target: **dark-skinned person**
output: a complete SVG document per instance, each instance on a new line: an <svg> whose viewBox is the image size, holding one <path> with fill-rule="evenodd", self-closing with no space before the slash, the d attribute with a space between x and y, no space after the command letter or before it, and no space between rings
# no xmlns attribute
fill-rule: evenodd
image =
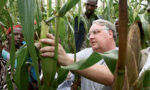
<svg viewBox="0 0 150 90"><path fill-rule="evenodd" d="M118 49L116 46L115 41L117 38L116 28L115 25L110 22L106 20L99 19L94 21L87 35L87 37L90 41L91 48L86 48L83 50L82 50L76 54L77 61L86 59L94 52L103 53L114 49ZM75 72L81 75L81 90L111 90L111 86L114 80L114 76L109 69L106 64L104 60L102 59L97 63L90 67L86 69L80 70L72 70L72 72ZM54 36L51 34L47 34L47 38L39 40L41 41L39 42L49 45L40 49L41 55L45 57L53 57L54 55L54 48L55 50L54 43ZM58 63L63 66L66 66L74 63L74 54L67 54L61 45L62 44L59 44L58 53Z"/></svg>
<svg viewBox="0 0 150 90"><path fill-rule="evenodd" d="M9 66L7 67L6 65L9 59L10 59L10 55L11 41L12 36L11 31L11 27L9 27L6 33L7 35L7 43L5 44L7 44L5 48L3 48L1 53L1 57L4 63L5 62L4 64L3 62L3 67L1 69L3 73L2 72L3 76L3 81L6 81L6 73L8 72L10 76L11 82L12 80L13 88L15 90L17 90L17 87L11 74L11 66ZM21 25L17 24L19 25L14 25L13 28L14 38L14 42L16 50L17 50L23 45L22 41L23 43L23 37ZM6 83L7 82L3 83L2 87L4 88L0 90L7 90L8 88ZM16 62L15 60L15 68L17 64L16 65L17 60ZM2 63L1 64L2 66Z"/></svg>
<svg viewBox="0 0 150 90"><path fill-rule="evenodd" d="M6 65L7 61L3 59L2 54L1 55L3 47L1 37L0 39L0 77L1 75L0 80L0 90L4 90L7 89L6 84Z"/></svg>
<svg viewBox="0 0 150 90"><path fill-rule="evenodd" d="M80 18L80 24L78 20L79 18L79 16L76 16L75 19L75 24L74 28L75 32L75 40L76 52L77 52L85 48L90 46L89 43L89 42L86 37L87 34L89 29L92 24L93 20L95 20L103 17L98 16L94 13L97 7L98 0L86 0L85 5L85 11Z"/></svg>
<svg viewBox="0 0 150 90"><path fill-rule="evenodd" d="M17 51L23 44L23 39L24 41L23 36L21 25L14 25L13 27L14 35L15 47ZM2 55L4 59L5 60L9 60L10 56L9 54L11 46L11 29L10 27L7 31L7 47L2 50Z"/></svg>
<svg viewBox="0 0 150 90"><path fill-rule="evenodd" d="M23 35L23 31L21 25L17 24L19 25L15 25L13 26L14 40L15 41L14 44L15 42L15 47L16 51L20 49L25 43ZM29 90L37 90L38 88L37 84L37 80L36 76L35 71L31 64L32 62L32 60L30 56L27 61L28 65L29 80L28 89ZM11 29L10 27L7 31L7 39L8 43L7 41L7 47L2 50L2 56L4 60L8 61L10 58L10 52L9 54L11 45L11 37L12 39L11 35L12 37L11 33ZM15 64L14 68L16 69L17 65L17 59L15 60Z"/></svg>

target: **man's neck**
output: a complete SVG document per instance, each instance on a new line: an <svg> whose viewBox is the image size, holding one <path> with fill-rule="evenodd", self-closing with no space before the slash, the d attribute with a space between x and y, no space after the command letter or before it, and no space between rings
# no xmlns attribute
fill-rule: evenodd
<svg viewBox="0 0 150 90"><path fill-rule="evenodd" d="M89 19L90 19L90 18L94 13L91 14L85 13L86 18Z"/></svg>
<svg viewBox="0 0 150 90"><path fill-rule="evenodd" d="M112 50L114 50L116 47L113 48L105 50L98 50L96 51L95 49L95 52L102 53Z"/></svg>
<svg viewBox="0 0 150 90"><path fill-rule="evenodd" d="M103 49L99 49L93 51L97 52L102 53L112 50L116 48L116 44L114 43L115 44L110 44L110 47L109 45L105 48Z"/></svg>

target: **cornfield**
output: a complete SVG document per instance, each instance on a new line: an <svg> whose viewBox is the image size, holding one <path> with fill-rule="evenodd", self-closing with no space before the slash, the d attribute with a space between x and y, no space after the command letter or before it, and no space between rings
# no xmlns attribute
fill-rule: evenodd
<svg viewBox="0 0 150 90"><path fill-rule="evenodd" d="M81 62L81 61L68 66L60 67L57 62L58 56L58 43L60 42L64 48L67 53L76 53L76 50L74 36L74 20L75 16L82 16L82 12L84 11L83 6L83 1L79 0L56 0L54 1L50 0L44 1L46 0L0 0L0 25L7 29L17 24L21 24L23 30L23 34L26 44L21 48L17 51L15 51L14 38L11 41L10 59L8 63L12 68L11 71L18 90L28 90L28 79L29 75L28 74L27 61L30 56L32 60L31 64L34 68L36 73L38 84L39 90L56 90L59 84L61 84L66 78L69 70L79 70L87 68L93 65L98 62L103 57L105 61L110 70L115 76L115 80L113 86L112 85L113 90L150 90L150 69L146 70L139 78L138 72L139 74L140 50L144 49L150 46L150 12L147 12L148 5L150 4L150 0L97 0L102 5L97 8L95 13L102 16L105 19L114 23L119 18L119 42L118 40L119 51L116 50L108 52L102 54L94 53L87 59ZM46 33L51 33L55 35L55 55L53 58L49 58L41 57L38 49L34 45L34 43L39 41L39 39L46 37ZM38 60L39 58L41 61L41 66L43 73L43 82L40 81L38 69L39 69ZM0 28L0 37L4 42L6 39L6 34L4 29ZM8 90L13 90L13 86L9 76L7 73L7 80ZM144 36L146 37L142 38L142 35L138 36L141 30L140 25L143 29ZM17 63L16 72L13 72L16 57L17 59ZM57 78L55 78L55 73L59 74ZM37 25L34 25L34 21L36 21ZM11 32L13 38L13 29ZM42 47L47 45L41 45ZM135 38L132 36L136 36ZM35 37L37 38L35 41Z"/></svg>

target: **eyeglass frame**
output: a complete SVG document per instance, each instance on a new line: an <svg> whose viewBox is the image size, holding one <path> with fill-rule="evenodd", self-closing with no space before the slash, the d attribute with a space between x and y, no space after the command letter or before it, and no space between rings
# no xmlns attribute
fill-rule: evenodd
<svg viewBox="0 0 150 90"><path fill-rule="evenodd" d="M103 30L108 31L110 29L107 28L105 29L97 29L91 32L87 33L86 37L87 37L88 40L90 40L90 36L91 34L95 35L99 33L99 31Z"/></svg>

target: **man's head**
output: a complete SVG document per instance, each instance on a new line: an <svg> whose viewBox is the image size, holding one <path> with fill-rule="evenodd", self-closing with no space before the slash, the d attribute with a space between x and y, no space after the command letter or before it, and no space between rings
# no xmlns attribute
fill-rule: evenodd
<svg viewBox="0 0 150 90"><path fill-rule="evenodd" d="M22 29L20 25L15 25L17 26L13 26L13 30L14 34L15 45L16 49L18 49L22 46L22 42L24 39L23 38L23 34ZM10 44L11 40L11 35L10 31L11 33L11 28L9 28L7 33L8 35L8 41Z"/></svg>
<svg viewBox="0 0 150 90"><path fill-rule="evenodd" d="M88 15L92 15L97 7L97 0L86 0L85 4L86 10L85 14Z"/></svg>
<svg viewBox="0 0 150 90"><path fill-rule="evenodd" d="M89 32L88 37L90 41L91 47L92 47L94 51L102 53L113 49L115 48L115 41L117 38L117 34L116 30L115 25L108 21L100 19L96 20L95 20L92 25Z"/></svg>

